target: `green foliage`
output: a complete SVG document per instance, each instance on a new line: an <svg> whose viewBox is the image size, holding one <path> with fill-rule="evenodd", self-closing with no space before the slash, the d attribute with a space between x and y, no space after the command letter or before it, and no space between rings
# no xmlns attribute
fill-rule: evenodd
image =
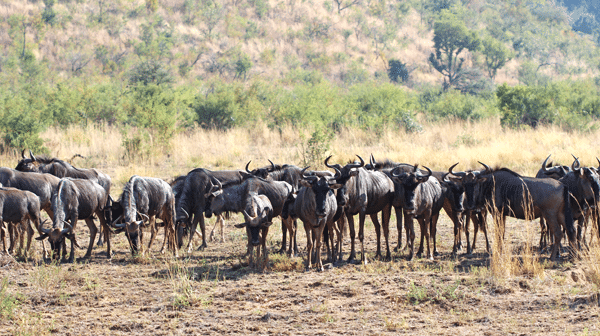
<svg viewBox="0 0 600 336"><path fill-rule="evenodd" d="M50 25L54 25L57 21L57 16L56 12L53 7L55 3L55 0L43 0L45 7L42 13L42 20L46 23Z"/></svg>
<svg viewBox="0 0 600 336"><path fill-rule="evenodd" d="M333 139L334 134L332 130L327 128L317 128L305 142L305 137L302 133L301 140L303 166L319 167L328 155L330 148L331 142Z"/></svg>
<svg viewBox="0 0 600 336"><path fill-rule="evenodd" d="M171 58L172 49L176 40L173 29L160 17L154 17L145 24L141 24L140 42L134 45L135 54L141 57L147 57L150 59L155 60L163 58Z"/></svg>
<svg viewBox="0 0 600 336"><path fill-rule="evenodd" d="M505 84L499 87L496 92L499 102L499 107L502 112L501 124L505 126L515 128L526 126L535 127L541 124L558 124L569 130L589 130L593 126L590 122L592 118L598 118L600 114L600 107L599 88L589 81L580 81L576 82L558 82L542 86L521 86L510 87Z"/></svg>
<svg viewBox="0 0 600 336"><path fill-rule="evenodd" d="M246 79L247 74L253 65L252 61L251 61L249 56L243 53L239 55L239 56L235 63L235 78L240 78L243 76L244 79Z"/></svg>
<svg viewBox="0 0 600 336"><path fill-rule="evenodd" d="M409 72L405 64L398 60L392 59L388 62L388 76L390 80L397 83L400 79L403 83L407 81L409 77Z"/></svg>
<svg viewBox="0 0 600 336"><path fill-rule="evenodd" d="M157 85L170 84L174 82L174 78L169 69L165 68L163 63L153 59L149 59L136 64L129 72L129 85L136 85L138 82L144 85L155 84Z"/></svg>
<svg viewBox="0 0 600 336"><path fill-rule="evenodd" d="M39 135L44 129L44 127L34 115L26 112L19 113L15 112L7 116L2 122L4 136L3 137L4 143L3 152L7 152L9 150L16 152L24 148L28 148L35 152L47 153L48 152L47 148L43 146L43 141Z"/></svg>
<svg viewBox="0 0 600 336"><path fill-rule="evenodd" d="M426 114L427 118L434 121L459 119L464 120L478 120L486 117L490 117L498 114L497 102L494 96L489 99L480 96L466 95L457 90L442 91L438 89L429 89L422 93L419 98L421 109Z"/></svg>
<svg viewBox="0 0 600 336"><path fill-rule="evenodd" d="M493 80L496 75L498 70L514 57L513 53L501 42L493 38L488 36L482 40L482 52L485 57L485 64L489 77Z"/></svg>
<svg viewBox="0 0 600 336"><path fill-rule="evenodd" d="M235 84L213 83L196 96L192 106L197 116L197 122L204 128L228 129L236 125L240 125L240 121L243 111L243 101L242 97L244 93L241 87Z"/></svg>
<svg viewBox="0 0 600 336"><path fill-rule="evenodd" d="M454 15L450 11L444 10L439 20L434 23L434 53L430 53L429 62L434 68L444 76L444 88L446 89L452 85L460 76L461 69L464 62L464 58L458 58L463 50L475 51L479 48L480 40L476 32L468 30L463 22L456 19Z"/></svg>
<svg viewBox="0 0 600 336"><path fill-rule="evenodd" d="M0 287L0 316L3 320L12 319L14 311L20 303L22 299L19 295L12 294L8 292L9 279L5 277L1 280Z"/></svg>

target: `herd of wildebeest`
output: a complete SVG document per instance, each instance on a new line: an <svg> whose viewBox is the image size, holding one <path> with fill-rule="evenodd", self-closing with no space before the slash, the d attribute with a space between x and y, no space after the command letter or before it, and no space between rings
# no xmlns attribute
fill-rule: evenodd
<svg viewBox="0 0 600 336"><path fill-rule="evenodd" d="M297 219L302 220L307 237L307 268L323 269L321 250L323 240L327 248L327 259L334 263L342 260L343 237L348 225L350 240L349 262L356 259L354 215L359 214L358 236L361 246L360 261L367 262L363 241L365 218L369 214L375 228L377 239L376 258L390 259L389 224L392 206L396 214L398 235L397 250L402 246L402 223L406 234L407 258L413 259L415 237L413 219L418 220L421 238L417 256L421 256L426 244L426 257L431 259L438 254L435 241L438 217L442 207L454 224L453 255L462 249L462 234L466 239L466 253L471 254L475 246L478 229L484 233L487 251L491 252L486 227L487 213L492 215L503 240L506 216L529 220L540 218L541 231L540 250L551 245L551 260L560 258L562 237L567 234L570 255L586 245L585 235L589 222L597 223L596 205L600 190L598 172L600 167L582 167L576 157L570 166L554 165L545 159L536 177L526 177L506 168L491 168L482 162L482 170L455 171L457 162L446 172L388 160L378 161L371 155L368 165L361 157L344 165L331 163L331 155L323 163L332 170L317 171L288 164L279 165L272 162L264 167L249 170L250 161L244 169L213 171L199 167L169 183L159 178L132 176L125 185L118 201L112 200L110 177L96 169L77 168L62 160L34 155L30 150L27 158L24 149L16 169L0 168L0 221L2 225L0 233L5 253L13 253L18 241L18 254L27 257L35 227L40 235L36 239L42 241L44 258L67 259L66 241L70 241L69 261L73 261L75 248L79 246L75 233L78 220L85 220L90 232L89 244L84 258L90 258L96 235L100 231L99 245L106 244L106 257L111 258L111 236L122 232L126 235L132 254L144 253L143 243L144 227L150 230L149 250L158 230L164 226L164 237L161 252L168 248L177 258L179 249L186 245L188 252L193 251L193 238L199 223L202 240L201 249L207 246L205 219L215 215L220 226L222 241L224 219L232 212L244 214L244 222L234 226L246 229L249 264L265 266L267 262L266 236L274 218L281 217L283 237L280 253L298 255L296 240ZM40 210L47 212L51 222L40 220ZM381 228L385 241L385 257L381 250ZM474 229L472 243L469 234L469 224L472 220ZM44 241L47 237L51 251L46 250ZM6 236L10 236L10 246L6 244ZM257 260L253 260L255 246ZM93 222L99 220L100 228Z"/></svg>

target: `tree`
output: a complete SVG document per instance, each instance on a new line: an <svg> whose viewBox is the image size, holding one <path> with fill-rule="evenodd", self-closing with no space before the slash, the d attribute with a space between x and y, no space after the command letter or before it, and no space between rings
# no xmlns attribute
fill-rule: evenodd
<svg viewBox="0 0 600 336"><path fill-rule="evenodd" d="M482 40L483 51L482 51L485 57L485 63L487 71L489 76L493 81L496 75L498 70L514 57L513 53L501 42L497 40L492 37L488 37Z"/></svg>
<svg viewBox="0 0 600 336"><path fill-rule="evenodd" d="M334 0L334 1L337 5L338 14L341 14L342 10L346 9L355 5L360 4L360 0Z"/></svg>
<svg viewBox="0 0 600 336"><path fill-rule="evenodd" d="M389 61L388 66L388 76L390 80L397 83L400 79L403 83L407 81L409 76L409 72L406 66L406 64L398 60L393 59Z"/></svg>
<svg viewBox="0 0 600 336"><path fill-rule="evenodd" d="M464 58L458 57L464 49L471 51L477 50L480 45L480 40L476 32L468 30L463 22L459 21L448 15L444 17L442 14L442 19L434 23L434 45L435 53L430 53L429 61L435 69L444 76L444 89L449 88L460 76L462 66L464 62Z"/></svg>

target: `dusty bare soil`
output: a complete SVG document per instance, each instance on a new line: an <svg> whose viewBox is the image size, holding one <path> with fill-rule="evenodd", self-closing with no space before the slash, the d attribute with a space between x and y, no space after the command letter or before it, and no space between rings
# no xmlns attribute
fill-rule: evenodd
<svg viewBox="0 0 600 336"><path fill-rule="evenodd" d="M168 254L157 254L160 244L155 242L152 252L143 257L131 258L124 235L113 236L115 256L108 262L104 247L95 247L92 260L79 260L72 264L42 262L39 242L34 243L33 260L23 261L4 256L0 259L0 276L3 280L0 295L0 333L23 335L131 335L212 334L311 335L441 334L446 335L600 334L599 289L589 281L577 259L552 264L542 255L541 264L544 269L541 275L494 276L489 269L490 256L484 252L481 236L476 254L468 257L461 253L456 259L451 256L451 223L444 215L439 226L438 248L442 254L433 261L422 259L407 261L403 252L394 252L392 262L371 260L367 266L343 263L322 271L305 271L305 240L301 223L299 233L300 257L290 259L280 255L271 254L270 267L264 273L246 266L244 232L232 226L233 220L228 221L225 243L211 242L208 248L176 259ZM522 222L511 221L507 232L515 246L523 242ZM366 249L369 256L375 255L376 238L373 226L368 224L366 230ZM281 232L275 223L270 233L269 248L272 253L280 247ZM78 225L79 244L87 245L87 227ZM344 252L349 252L349 238L345 238ZM396 242L397 232L392 228L392 241ZM80 258L85 251L77 250Z"/></svg>

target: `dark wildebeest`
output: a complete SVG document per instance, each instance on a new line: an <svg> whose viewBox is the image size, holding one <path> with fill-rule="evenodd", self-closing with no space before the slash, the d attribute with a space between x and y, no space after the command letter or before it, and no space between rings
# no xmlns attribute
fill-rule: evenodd
<svg viewBox="0 0 600 336"><path fill-rule="evenodd" d="M269 227L272 223L273 213L273 208L268 197L264 195L259 195L255 193L248 194L246 208L242 211L245 220L244 223L236 224L235 227L240 228L246 228L247 238L248 238L247 245L249 256L249 262L250 266L254 266L253 257L253 251L255 246L260 246L257 250L257 263L261 264L263 269L268 265L268 252L266 246L266 240L268 233ZM263 260L261 262L261 251Z"/></svg>
<svg viewBox="0 0 600 336"><path fill-rule="evenodd" d="M194 169L187 174L181 189L181 195L176 204L176 221L179 233L184 227L190 226L189 232L194 232L199 222L203 241L200 249L206 248L205 217L210 218L213 214L209 211L212 198L216 196L222 192L222 188L234 185L238 185L255 174L259 176L263 176L267 174L267 170L257 169L251 172L248 169L250 162L246 166L246 171L240 170L234 170L212 171L201 168ZM224 240L223 229L223 217L219 213L215 225L219 224L221 231L221 240ZM188 244L188 252L191 252L191 235Z"/></svg>
<svg viewBox="0 0 600 336"><path fill-rule="evenodd" d="M336 248L333 241L334 233L334 220L337 210L337 202L333 190L342 187L336 182L335 177L304 176L304 180L300 180L303 187L298 192L294 205L294 212L303 222L306 233L307 241L307 269L311 269L313 261L316 261L318 271L323 271L323 266L321 258L321 248L322 236L324 229L328 230L332 248L334 251L330 259L336 261L336 255L341 249L341 242L342 238L340 232L337 233L337 246ZM315 255L313 260L313 252Z"/></svg>
<svg viewBox="0 0 600 336"><path fill-rule="evenodd" d="M71 250L69 260L72 263L74 259L74 248L77 244L74 230L76 227L77 221L81 219L85 221L90 231L90 239L87 251L84 258L89 258L93 247L93 243L98 230L93 220L95 215L99 218L105 237L107 248L107 258L111 259L111 247L109 234L109 229L104 220L104 215L103 211L107 201L107 195L105 189L94 181L83 179L62 178L57 188L52 194L53 225L52 229L40 229L44 234L36 239L42 240L48 237L51 247L54 252L54 258L58 259L65 237L71 240ZM63 251L63 258L67 252Z"/></svg>
<svg viewBox="0 0 600 336"><path fill-rule="evenodd" d="M414 165L413 171L407 172L401 172L400 166L390 172L396 185L401 185L404 195L405 208L409 223L408 233L411 237L408 239L409 253L408 260L412 259L414 251L414 226L412 223L412 218L417 218L420 225L421 233L420 246L416 256L420 257L423 251L424 241L426 239L427 247L427 258L433 260L433 251L435 251L435 246L431 239L435 238L437 221L439 216L439 213L443 206L445 197L440 183L436 178L432 176L432 171L426 167L428 174L424 175L420 172L417 165Z"/></svg>
<svg viewBox="0 0 600 336"><path fill-rule="evenodd" d="M467 255L471 255L476 247L477 235L480 228L483 232L486 244L486 251L491 254L491 245L490 245L487 233L487 209L485 200L482 194L478 194L473 202L472 208L468 209L463 208L463 218L464 228L467 244ZM456 185L460 187L464 192L464 183L474 183L476 180L476 175L480 174L480 171L472 170L464 172L454 172L453 168L459 164L457 162L449 168L448 176L445 179L452 181ZM469 225L472 220L474 228L473 241L472 245L469 236Z"/></svg>
<svg viewBox="0 0 600 336"><path fill-rule="evenodd" d="M522 176L506 168L492 169L480 162L485 167L485 171L474 173L474 181L463 181L466 197L466 209L474 209L476 205L476 200L481 194L490 208L494 219L498 221L497 226L500 239L504 238L506 216L529 220L543 216L555 238L551 255L552 260L558 259L560 253L559 247L562 236L561 227L565 228L572 248L576 248L576 237L569 199L569 193L567 187L558 181L551 179L541 179Z"/></svg>
<svg viewBox="0 0 600 336"><path fill-rule="evenodd" d="M338 206L343 206L350 230L351 246L349 261L355 260L355 238L354 215L359 214L359 232L358 236L361 243L361 261L366 264L367 260L364 248L364 223L366 215L370 215L371 219L374 224L377 236L377 250L376 257L381 257L380 224L377 218L377 213L382 211L382 219L383 231L386 243L386 260L392 259L389 246L389 222L391 211L391 203L394 196L394 184L390 178L383 173L378 171L372 171L364 169L364 161L361 157L357 155L361 163L348 163L343 167L338 164L330 165L328 162L331 157L330 155L325 161L326 166L340 172L340 176L336 177L336 181L343 186L338 189Z"/></svg>
<svg viewBox="0 0 600 336"><path fill-rule="evenodd" d="M265 195L269 200L273 209L272 217L280 216L287 205L292 199L293 188L289 183L281 181L270 181L257 177L246 179L243 183L236 185L232 185L222 189L222 193L216 196L211 200L208 212L216 214L221 214L225 212L234 212L239 213L246 209L249 203L249 197L254 194Z"/></svg>
<svg viewBox="0 0 600 336"><path fill-rule="evenodd" d="M19 225L27 230L27 243L24 252L24 257L27 258L27 254L30 248L33 232L32 223L36 228L40 226L40 201L38 196L31 192L10 188L0 186L0 222L10 223ZM12 251L15 242L11 240L10 250ZM23 246L23 237L21 234L21 246L20 251ZM4 243L4 248L6 253L6 243Z"/></svg>
<svg viewBox="0 0 600 336"><path fill-rule="evenodd" d="M592 210L596 208L600 190L600 183L598 175L594 168L581 167L578 159L576 158L571 167L571 171L558 180L565 185L566 185L571 196L570 202L571 204L571 212L574 219L578 221L577 230L577 238L578 248L581 248L582 237L587 227L587 223L592 214Z"/></svg>
<svg viewBox="0 0 600 336"><path fill-rule="evenodd" d="M558 180L568 174L571 170L570 166L562 165L558 165L554 166L552 162L548 162L551 155L549 155L542 164L535 177L538 178L550 178ZM540 220L541 233L539 246L540 250L544 249L547 245L549 241L550 237L547 227L543 218L543 216Z"/></svg>
<svg viewBox="0 0 600 336"><path fill-rule="evenodd" d="M138 246L143 244L143 232L142 227L146 219L149 223L151 231L151 236L148 245L149 251L156 235L156 218L161 219L164 223L165 227L164 232L165 237L160 252L164 252L165 242L177 257L178 256L175 239L175 198L170 185L162 179L149 177L142 177L133 175L123 189L119 202L123 210L122 216L114 220L113 225L119 229L117 232L125 231L127 237L134 255L138 252ZM138 220L138 216L143 219Z"/></svg>
<svg viewBox="0 0 600 336"><path fill-rule="evenodd" d="M32 152L29 150L30 158L25 157L25 149L22 152L22 158L18 163L15 169L19 171L28 172L48 173L59 178L69 177L73 178L90 180L95 182L102 186L105 190L107 195L110 195L111 183L110 177L96 169L91 168L87 169L73 167L70 163L64 161L56 158L50 158L43 156L34 156ZM98 245L102 245L103 236L101 227L101 234L98 241Z"/></svg>

